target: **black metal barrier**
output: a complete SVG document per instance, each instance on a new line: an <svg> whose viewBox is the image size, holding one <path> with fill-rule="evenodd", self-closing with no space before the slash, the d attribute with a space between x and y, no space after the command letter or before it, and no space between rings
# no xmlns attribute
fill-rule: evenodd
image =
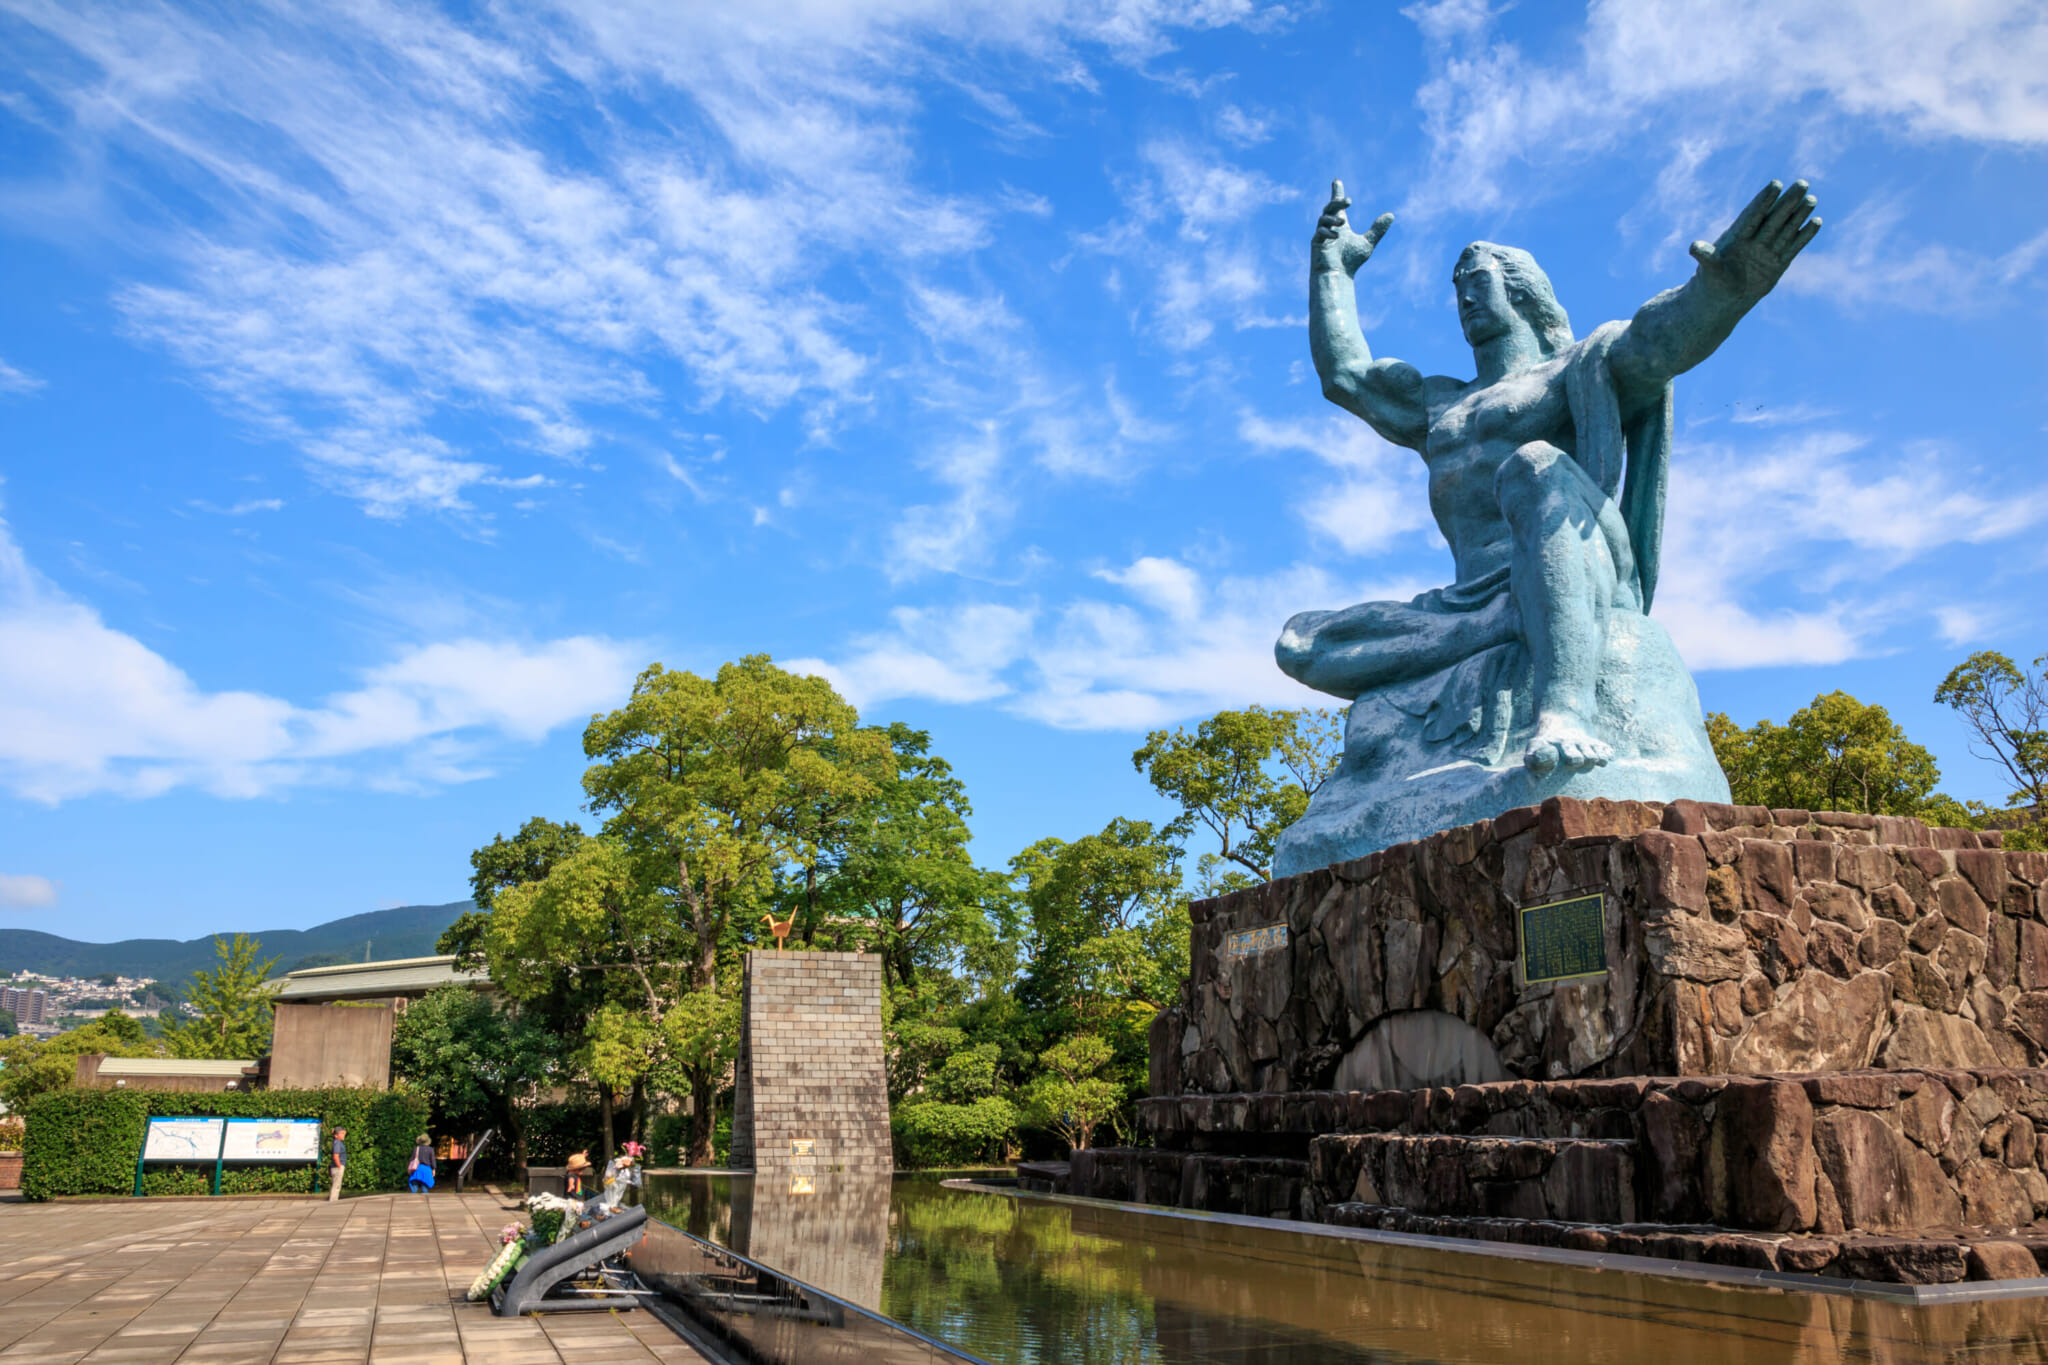
<svg viewBox="0 0 2048 1365"><path fill-rule="evenodd" d="M643 1207L627 1208L535 1253L505 1287L495 1309L499 1316L517 1317L528 1311L560 1310L565 1307L601 1307L606 1305L549 1300L546 1295L561 1282L598 1266L601 1262L626 1252L640 1241L642 1226L649 1221Z"/></svg>
<svg viewBox="0 0 2048 1365"><path fill-rule="evenodd" d="M697 1345L729 1362L764 1365L941 1365L944 1361L989 1365L978 1357L928 1337L669 1224L649 1218L646 1238L628 1254L631 1268L645 1284L660 1291L663 1301L684 1324Z"/></svg>

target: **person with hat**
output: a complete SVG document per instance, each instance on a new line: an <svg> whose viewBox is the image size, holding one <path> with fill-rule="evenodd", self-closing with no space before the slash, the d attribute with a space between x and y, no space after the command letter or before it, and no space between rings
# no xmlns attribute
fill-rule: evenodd
<svg viewBox="0 0 2048 1365"><path fill-rule="evenodd" d="M422 1133L418 1137L409 1166L408 1188L414 1192L424 1194L435 1184L435 1152L428 1134Z"/></svg>
<svg viewBox="0 0 2048 1365"><path fill-rule="evenodd" d="M586 1150L570 1154L567 1160L565 1171L565 1196L571 1198L581 1198L584 1192L585 1184L594 1169Z"/></svg>

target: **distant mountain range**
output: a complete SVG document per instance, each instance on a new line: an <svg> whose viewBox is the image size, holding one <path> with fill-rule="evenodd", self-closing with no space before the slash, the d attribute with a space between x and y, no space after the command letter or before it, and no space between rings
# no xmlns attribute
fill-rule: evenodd
<svg viewBox="0 0 2048 1365"><path fill-rule="evenodd" d="M474 907L467 899L445 905L400 907L346 917L310 928L254 931L250 936L260 941L262 958L277 958L276 972L336 963L433 955L438 937L458 916ZM212 967L216 960L213 935L191 940L132 939L111 943L81 942L34 930L0 929L0 975L22 970L85 978L103 973L151 977L173 984L185 982L195 970Z"/></svg>

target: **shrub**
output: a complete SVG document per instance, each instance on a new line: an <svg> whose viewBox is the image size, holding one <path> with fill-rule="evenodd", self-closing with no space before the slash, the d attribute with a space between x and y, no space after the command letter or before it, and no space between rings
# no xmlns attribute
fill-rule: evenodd
<svg viewBox="0 0 2048 1365"><path fill-rule="evenodd" d="M595 1102L535 1105L523 1111L528 1165L542 1167L563 1166L571 1153L588 1150L594 1162L599 1161L601 1145L601 1109ZM627 1106L614 1109L614 1143L623 1143L631 1134L631 1111Z"/></svg>
<svg viewBox="0 0 2048 1365"><path fill-rule="evenodd" d="M25 1135L22 1123L18 1120L0 1118L0 1153L14 1153L22 1150Z"/></svg>
<svg viewBox="0 0 2048 1365"><path fill-rule="evenodd" d="M968 1104L924 1102L899 1105L890 1121L898 1165L908 1168L948 1167L1001 1159L1016 1132L1020 1116L1014 1104L1000 1097L988 1096Z"/></svg>
<svg viewBox="0 0 2048 1365"><path fill-rule="evenodd" d="M134 1189L136 1161L150 1116L317 1118L322 1122L320 1158L313 1167L231 1166L222 1171L222 1192L309 1192L324 1187L328 1146L336 1127L348 1129L349 1161L344 1183L349 1190L401 1189L415 1135L427 1129L428 1105L424 1097L410 1092L353 1089L200 1093L65 1089L45 1094L30 1106L22 1179L23 1195L36 1200L68 1195L129 1193ZM142 1183L145 1194L204 1193L211 1189L212 1163L162 1164L146 1166Z"/></svg>

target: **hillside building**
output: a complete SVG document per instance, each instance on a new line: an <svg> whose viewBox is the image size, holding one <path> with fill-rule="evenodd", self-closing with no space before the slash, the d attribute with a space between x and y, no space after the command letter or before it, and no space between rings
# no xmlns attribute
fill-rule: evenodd
<svg viewBox="0 0 2048 1365"><path fill-rule="evenodd" d="M18 989L11 987L0 986L0 1007L13 1015L18 1026L27 1029L43 1027L47 1021L48 997L44 991Z"/></svg>

